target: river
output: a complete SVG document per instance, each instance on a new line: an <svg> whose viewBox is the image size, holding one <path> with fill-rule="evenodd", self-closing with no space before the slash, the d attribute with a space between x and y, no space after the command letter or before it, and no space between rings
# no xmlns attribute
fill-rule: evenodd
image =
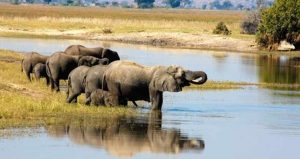
<svg viewBox="0 0 300 159"><path fill-rule="evenodd" d="M48 159L59 158L115 158L122 157L143 158L173 158L240 159L267 158L278 159L286 158L295 159L300 158L299 148L300 144L300 91L290 90L266 89L255 86L249 86L242 89L216 90L188 90L178 93L165 93L162 114L151 114L148 105L138 109L144 114L134 119L117 119L109 124L104 121L102 125L75 125L71 123L64 125L22 129L0 129L0 134L16 134L14 135L0 135L0 153L2 158L21 158L25 159L36 158L44 158ZM148 46L132 45L108 42L69 40L20 39L13 38L0 38L0 48L24 52L35 51L47 55L57 51L63 50L70 44L81 44L89 47L100 46L105 46L117 51L122 59L132 60L148 66L159 65L179 65L192 70L203 70L208 74L209 80L261 83L282 83L295 84L300 82L299 65L299 57L258 55L252 55L241 53L220 52L178 49L168 49L156 48Z"/></svg>

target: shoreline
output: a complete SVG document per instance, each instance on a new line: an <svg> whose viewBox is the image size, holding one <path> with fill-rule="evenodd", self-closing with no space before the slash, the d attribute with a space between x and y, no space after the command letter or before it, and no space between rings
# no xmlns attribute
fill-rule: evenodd
<svg viewBox="0 0 300 159"><path fill-rule="evenodd" d="M0 37L7 38L22 38L45 39L56 39L79 40L92 40L106 42L115 42L125 44L142 45L160 48L181 49L202 50L224 52L240 53L255 54L264 54L281 55L296 56L300 54L300 51L275 51L259 50L254 41L249 39L240 39L229 36L215 35L206 34L200 35L196 35L184 33L134 33L112 34L97 34L91 35L91 33L77 34L49 34L51 33L45 34L17 32L12 31L6 32L0 29ZM200 41L194 42L191 40L181 39L179 35L185 35L188 37L201 39Z"/></svg>

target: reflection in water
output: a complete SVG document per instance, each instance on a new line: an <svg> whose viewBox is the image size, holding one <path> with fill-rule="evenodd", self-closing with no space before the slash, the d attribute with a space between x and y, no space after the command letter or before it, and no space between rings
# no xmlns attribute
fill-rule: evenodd
<svg viewBox="0 0 300 159"><path fill-rule="evenodd" d="M99 148L103 148L111 154L117 156L132 156L138 153L146 152L159 153L169 153L176 154L186 150L191 150L200 151L204 149L204 141L197 139L189 139L181 134L179 130L174 130L162 129L162 116L161 112L150 112L148 120L139 118L123 120L119 119L111 120L107 121L95 124L96 125L70 123L63 126L49 126L46 128L49 135L56 137L62 137L66 136L75 143L80 144L88 145Z"/></svg>
<svg viewBox="0 0 300 159"><path fill-rule="evenodd" d="M300 75L299 71L300 67L300 58L298 57L277 56L267 55L269 56L258 56L258 64L260 65L259 70L259 80L260 82L269 83L276 83L293 84L300 83Z"/></svg>

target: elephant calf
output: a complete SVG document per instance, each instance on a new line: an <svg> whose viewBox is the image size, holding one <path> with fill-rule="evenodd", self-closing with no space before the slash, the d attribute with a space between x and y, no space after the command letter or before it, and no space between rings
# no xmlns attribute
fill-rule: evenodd
<svg viewBox="0 0 300 159"><path fill-rule="evenodd" d="M55 88L56 91L59 91L59 80L62 79L66 80L67 79L70 72L77 67L81 65L92 66L100 64L107 64L109 60L105 59L102 59L96 58L92 56L76 56L68 55L63 52L57 52L50 56L46 62L46 67L47 75L49 76L52 90Z"/></svg>
<svg viewBox="0 0 300 159"><path fill-rule="evenodd" d="M99 105L105 106L103 105L108 106L116 106L117 103L112 102L118 97L115 95L114 95L111 93L107 91L103 91L102 89L97 89L91 93L91 101L92 105L101 106ZM125 103L121 101L119 101L122 103Z"/></svg>
<svg viewBox="0 0 300 159"><path fill-rule="evenodd" d="M33 69L33 72L36 79L39 80L41 78L46 78L47 85L49 85L49 78L46 72L46 65L41 63L39 63L35 65Z"/></svg>
<svg viewBox="0 0 300 159"><path fill-rule="evenodd" d="M40 55L40 54L35 52L31 52L31 53L26 54L24 58L22 59L21 64L21 69L22 73L24 71L29 81L31 81L30 73L33 73L33 68L34 68L36 64L41 63L41 64L45 64L47 59L48 59L48 56Z"/></svg>

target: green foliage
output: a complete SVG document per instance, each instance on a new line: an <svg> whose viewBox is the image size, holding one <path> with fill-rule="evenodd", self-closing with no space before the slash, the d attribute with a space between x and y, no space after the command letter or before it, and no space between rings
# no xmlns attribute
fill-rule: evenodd
<svg viewBox="0 0 300 159"><path fill-rule="evenodd" d="M153 8L153 2L154 4L155 0L134 0L134 2L136 2L139 8Z"/></svg>
<svg viewBox="0 0 300 159"><path fill-rule="evenodd" d="M214 34L218 34L229 35L231 34L231 32L227 27L224 22L219 22L216 27L213 31Z"/></svg>
<svg viewBox="0 0 300 159"><path fill-rule="evenodd" d="M247 34L255 34L257 30L258 26L260 22L261 16L260 18L260 13L259 13L256 11L253 12L252 11L242 23L241 25L242 33Z"/></svg>
<svg viewBox="0 0 300 159"><path fill-rule="evenodd" d="M274 49L273 45L274 46L278 45L281 40L286 40L291 43L295 45L296 49L300 47L300 0L276 0L273 6L267 9L263 10L261 22L258 28L257 39L258 44L263 47L269 47L270 49Z"/></svg>
<svg viewBox="0 0 300 159"><path fill-rule="evenodd" d="M181 0L167 0L167 4L171 6L172 8L176 8L180 6Z"/></svg>
<svg viewBox="0 0 300 159"><path fill-rule="evenodd" d="M212 8L210 9L217 9L224 10L228 10L233 8L233 4L229 1L228 0L224 1L221 5L220 1L214 0L216 1L211 2L210 5Z"/></svg>
<svg viewBox="0 0 300 159"><path fill-rule="evenodd" d="M11 4L15 4L16 5L20 4L20 0L10 0Z"/></svg>

